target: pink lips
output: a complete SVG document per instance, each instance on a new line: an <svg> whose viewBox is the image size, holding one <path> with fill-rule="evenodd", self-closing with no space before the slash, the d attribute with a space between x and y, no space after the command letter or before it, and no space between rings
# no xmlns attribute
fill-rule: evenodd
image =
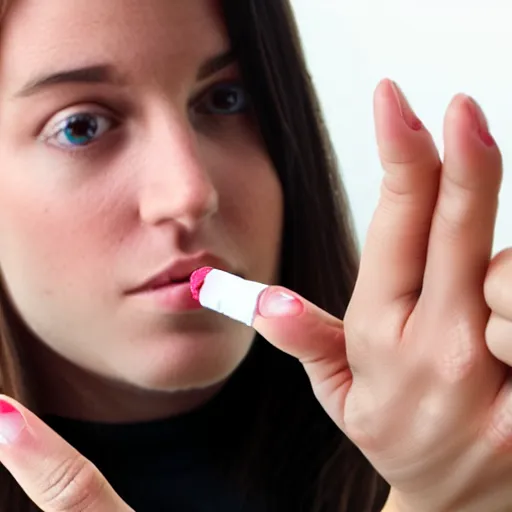
<svg viewBox="0 0 512 512"><path fill-rule="evenodd" d="M197 301L199 301L199 296L200 290L208 273L214 269L211 267L202 267L193 272L190 277L190 289L193 298Z"/></svg>

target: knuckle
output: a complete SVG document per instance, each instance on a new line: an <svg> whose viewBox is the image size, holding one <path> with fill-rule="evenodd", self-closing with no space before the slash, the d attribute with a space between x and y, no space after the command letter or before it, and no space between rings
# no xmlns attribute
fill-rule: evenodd
<svg viewBox="0 0 512 512"><path fill-rule="evenodd" d="M405 171L405 175L410 174L410 170L416 170L422 173L427 169L431 169L439 166L440 162L439 154L435 145L432 135L427 131L423 130L421 138L410 140L405 144L401 142L398 144L380 144L378 150L381 163L386 170L393 170Z"/></svg>
<svg viewBox="0 0 512 512"><path fill-rule="evenodd" d="M454 166L447 165L447 171L443 173L442 177L441 186L442 191L447 190L451 190L456 193L461 192L470 193L473 195L477 193L482 193L486 188L491 190L488 179L482 179L483 175L480 168L477 172L471 173L470 174L466 168L461 169ZM493 193L495 187L492 187Z"/></svg>
<svg viewBox="0 0 512 512"><path fill-rule="evenodd" d="M401 304L394 304L387 309L381 310L376 314L371 315L365 314L351 314L346 316L344 322L344 328L349 347L352 352L356 351L364 357L377 351L384 353L390 352L397 348L401 340L404 327L404 322L408 315L405 315L403 305Z"/></svg>
<svg viewBox="0 0 512 512"><path fill-rule="evenodd" d="M445 382L455 384L472 378L473 372L481 359L480 349L482 342L472 321L465 315L458 315L451 327L445 334L445 348L436 359L437 365L437 371L441 379Z"/></svg>
<svg viewBox="0 0 512 512"><path fill-rule="evenodd" d="M42 502L51 510L57 512L93 512L93 508L97 503L98 498L103 495L106 482L92 463L77 453L67 458L52 471L46 479L40 494Z"/></svg>
<svg viewBox="0 0 512 512"><path fill-rule="evenodd" d="M461 233L465 234L469 230L473 231L475 227L480 221L480 210L475 203L472 192L461 190L456 191L451 187L447 187L446 191L442 195L436 209L436 218L443 232L451 238L458 239Z"/></svg>
<svg viewBox="0 0 512 512"><path fill-rule="evenodd" d="M353 312L351 305L348 306L347 312L344 318L344 328L347 338L347 339L360 341L361 340L366 340L369 335L369 331L367 323L362 316Z"/></svg>
<svg viewBox="0 0 512 512"><path fill-rule="evenodd" d="M371 353L371 343L367 326L358 319L351 318L346 318L344 327L347 359L349 366L353 375L359 374L361 370L360 366L368 357Z"/></svg>
<svg viewBox="0 0 512 512"><path fill-rule="evenodd" d="M358 317L346 320L344 328L347 345L347 353L352 363L362 360L370 354L371 348L374 343L372 340L373 336L369 328L368 322Z"/></svg>
<svg viewBox="0 0 512 512"><path fill-rule="evenodd" d="M510 397L501 403L501 406L492 418L490 425L487 431L487 436L495 450L499 452L504 451L510 451L512 447L512 406Z"/></svg>
<svg viewBox="0 0 512 512"><path fill-rule="evenodd" d="M466 173L451 173L447 172L443 174L440 186L438 202L436 208L436 216L447 234L457 238L462 231L466 235L468 231L473 232L480 227L486 228L489 221L489 215L483 215L483 212L489 212L497 208L499 188L492 186L482 180L481 176L477 179L469 179Z"/></svg>
<svg viewBox="0 0 512 512"><path fill-rule="evenodd" d="M508 305L512 303L512 287L505 284L512 281L512 249L506 249L497 254L490 262L484 283L484 296L488 306L493 310L512 317L512 308Z"/></svg>
<svg viewBox="0 0 512 512"><path fill-rule="evenodd" d="M396 159L392 161L388 160L385 165L386 171L382 180L381 193L384 197L388 197L393 200L414 202L417 203L420 197L419 193L427 189L432 188L436 181L432 179L433 174L438 173L441 165L439 160L429 155L420 159L416 157L404 158L402 160Z"/></svg>
<svg viewBox="0 0 512 512"><path fill-rule="evenodd" d="M502 285L501 270L494 265L494 268L490 266L486 275L484 283L484 297L488 307L492 310L500 310L503 304L504 287Z"/></svg>
<svg viewBox="0 0 512 512"><path fill-rule="evenodd" d="M485 338L487 347L493 356L509 365L512 363L512 323L496 315L492 314L486 327Z"/></svg>
<svg viewBox="0 0 512 512"><path fill-rule="evenodd" d="M372 389L362 383L361 378L353 381L351 390L346 399L344 415L345 426L344 431L350 439L359 446L368 447L379 439L380 435L379 430L381 423L376 420L376 410L379 402L374 399Z"/></svg>

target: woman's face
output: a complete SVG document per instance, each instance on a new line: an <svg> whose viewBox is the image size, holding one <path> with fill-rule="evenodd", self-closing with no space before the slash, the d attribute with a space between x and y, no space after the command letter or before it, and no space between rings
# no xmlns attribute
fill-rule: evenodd
<svg viewBox="0 0 512 512"><path fill-rule="evenodd" d="M253 340L253 330L206 310L194 309L179 285L162 292L131 293L169 266L177 279L185 278L195 268L205 265L220 266L252 280L270 282L277 278L282 220L282 198L280 185L250 117L236 64L229 56L230 44L214 0L16 0L2 25L0 51L0 264L11 301L32 332L58 356L49 372L59 372L59 359L108 380L147 390L171 391L204 388L221 382L242 362Z"/></svg>

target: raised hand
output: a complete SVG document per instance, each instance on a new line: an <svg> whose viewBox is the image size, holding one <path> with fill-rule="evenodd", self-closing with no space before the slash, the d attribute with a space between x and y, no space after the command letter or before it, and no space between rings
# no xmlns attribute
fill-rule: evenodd
<svg viewBox="0 0 512 512"><path fill-rule="evenodd" d="M457 94L447 110L444 129L445 154L442 163L431 137L390 80L383 80L375 92L375 121L380 157L385 171L380 201L369 231L356 288L343 324L287 290L271 287L262 294L254 327L274 345L303 361L317 397L333 420L354 441L393 488L392 499L397 510L420 512L463 511L499 511L512 509L512 398L508 367L493 356L486 346L486 329L491 350L510 364L512 356L504 330L504 322L512 317L503 294L488 284L488 300L497 311L488 327L489 309L484 296L484 284L490 259L502 169L501 154L486 125L485 116L469 97ZM268 305L285 293L276 312ZM503 274L497 262L496 274Z"/></svg>

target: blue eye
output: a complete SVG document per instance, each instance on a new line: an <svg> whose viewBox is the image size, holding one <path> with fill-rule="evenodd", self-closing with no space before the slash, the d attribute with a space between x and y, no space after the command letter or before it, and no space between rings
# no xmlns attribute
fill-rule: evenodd
<svg viewBox="0 0 512 512"><path fill-rule="evenodd" d="M248 94L242 86L237 84L220 84L210 89L202 98L199 109L201 113L213 115L231 115L243 113L248 109L249 103Z"/></svg>
<svg viewBox="0 0 512 512"><path fill-rule="evenodd" d="M79 113L68 117L58 124L56 129L46 140L55 139L58 145L62 147L69 148L80 146L86 146L109 129L113 123L112 120L102 115L85 113Z"/></svg>

